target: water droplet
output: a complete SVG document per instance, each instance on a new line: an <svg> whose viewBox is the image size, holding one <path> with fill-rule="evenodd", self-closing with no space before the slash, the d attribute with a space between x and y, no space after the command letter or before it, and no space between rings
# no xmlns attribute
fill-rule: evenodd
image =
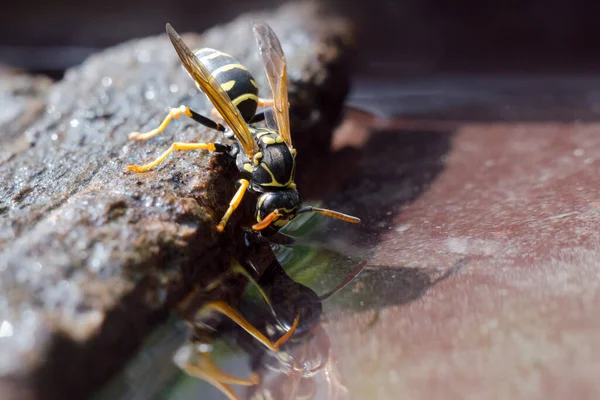
<svg viewBox="0 0 600 400"><path fill-rule="evenodd" d="M169 88L170 92L175 93L179 91L179 89L178 85L174 84L171 84Z"/></svg>
<svg viewBox="0 0 600 400"><path fill-rule="evenodd" d="M145 92L145 97L147 100L151 100L155 98L155 94L154 91L150 90L149 90Z"/></svg>
<svg viewBox="0 0 600 400"><path fill-rule="evenodd" d="M198 345L198 351L202 353L212 352L212 347L210 344L202 343Z"/></svg>
<svg viewBox="0 0 600 400"><path fill-rule="evenodd" d="M13 334L13 329L12 325L9 321L5 320L4 320L0 326L0 338L7 337L11 337Z"/></svg>
<svg viewBox="0 0 600 400"><path fill-rule="evenodd" d="M70 122L70 126L74 128L75 128L79 125L79 121L76 119L72 119Z"/></svg>
<svg viewBox="0 0 600 400"><path fill-rule="evenodd" d="M97 272L99 271L102 264L101 260L98 258L93 258L90 263L91 270L95 272Z"/></svg>
<svg viewBox="0 0 600 400"><path fill-rule="evenodd" d="M58 135L54 133L54 134L51 135L51 140L56 141L58 139Z"/></svg>
<svg viewBox="0 0 600 400"><path fill-rule="evenodd" d="M573 155L577 157L583 156L584 154L584 150L580 148L573 150Z"/></svg>
<svg viewBox="0 0 600 400"><path fill-rule="evenodd" d="M139 52L137 56L137 60L141 63L148 63L150 60L150 56L148 52L144 50L143 50Z"/></svg>
<svg viewBox="0 0 600 400"><path fill-rule="evenodd" d="M105 76L107 77L103 77L101 82L104 87L109 87L111 86L113 82L111 77Z"/></svg>
<svg viewBox="0 0 600 400"><path fill-rule="evenodd" d="M46 111L48 114L52 114L55 110L55 107L53 105L49 105L46 110Z"/></svg>
<svg viewBox="0 0 600 400"><path fill-rule="evenodd" d="M397 232L403 232L409 229L411 227L408 225L400 225L395 228L396 233Z"/></svg>

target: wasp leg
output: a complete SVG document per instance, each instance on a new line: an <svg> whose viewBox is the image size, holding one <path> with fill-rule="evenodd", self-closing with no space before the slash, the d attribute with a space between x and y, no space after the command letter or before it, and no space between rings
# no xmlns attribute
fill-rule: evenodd
<svg viewBox="0 0 600 400"><path fill-rule="evenodd" d="M278 351L280 346L288 340L292 336L296 329L299 317L297 317L294 324L289 331L274 343L273 343L251 324L247 321L236 311L224 302L220 301L214 301L207 304L199 310L197 316L205 312L216 311L228 317L262 344L270 350L274 352Z"/></svg>
<svg viewBox="0 0 600 400"><path fill-rule="evenodd" d="M273 99L265 99L259 98L257 104L258 107L271 107L275 104ZM214 118L219 119L223 119L221 115L217 109L213 107L210 112L211 116ZM262 121L264 119L264 115L262 118L258 116L258 114L252 119L251 123L258 122ZM257 115L258 117L260 119L257 119Z"/></svg>
<svg viewBox="0 0 600 400"><path fill-rule="evenodd" d="M234 267L233 271L242 275L256 288L275 316L276 313L273 308L270 300L268 296L263 289L253 277L240 265L238 267ZM287 342L292 336L296 330L300 317L298 313L292 325L289 330L274 343L274 347L279 348L283 344Z"/></svg>
<svg viewBox="0 0 600 400"><path fill-rule="evenodd" d="M222 232L229 219L233 212L238 207L241 202L250 183L247 179L240 179L240 186L236 193L230 202L229 206L226 212L217 226L217 231Z"/></svg>
<svg viewBox="0 0 600 400"><path fill-rule="evenodd" d="M205 380L218 389L231 400L240 400L231 387L230 384L246 386L252 386L260 383L260 378L254 373L250 375L249 379L243 379L228 374L219 369L213 360L209 352L197 351L196 356L184 363L179 365L188 375Z"/></svg>
<svg viewBox="0 0 600 400"><path fill-rule="evenodd" d="M261 107L272 107L274 104L274 100L272 99L267 99L259 98L258 101L258 106Z"/></svg>
<svg viewBox="0 0 600 400"><path fill-rule="evenodd" d="M200 114L199 114L192 110L188 108L189 111L191 115L190 117L195 121L211 129L217 130L221 132L225 132L226 128L225 126L214 121Z"/></svg>
<svg viewBox="0 0 600 400"><path fill-rule="evenodd" d="M264 120L265 120L265 113L263 112L262 112L255 114L255 115L251 120L248 124L252 124L260 122Z"/></svg>
<svg viewBox="0 0 600 400"><path fill-rule="evenodd" d="M128 170L132 170L138 172L142 172L147 171L155 167L159 164L163 162L169 154L176 150L185 150L187 151L203 149L213 152L226 152L229 148L228 146L215 143L186 143L176 142L171 145L171 147L160 156L152 162L141 166L129 165L127 167Z"/></svg>
<svg viewBox="0 0 600 400"><path fill-rule="evenodd" d="M197 113L186 106L183 105L177 108L171 108L167 116L157 128L145 133L133 132L129 134L129 139L146 140L162 133L173 119L177 119L184 115L209 128L221 131L221 132L225 131L225 127Z"/></svg>
<svg viewBox="0 0 600 400"><path fill-rule="evenodd" d="M295 331L299 322L300 314L297 314L293 323L292 327L282 336L276 341L274 345L278 348L285 343L291 338Z"/></svg>

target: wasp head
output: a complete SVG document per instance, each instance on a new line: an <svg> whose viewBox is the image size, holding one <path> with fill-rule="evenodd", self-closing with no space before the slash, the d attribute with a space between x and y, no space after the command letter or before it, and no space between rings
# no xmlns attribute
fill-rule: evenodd
<svg viewBox="0 0 600 400"><path fill-rule="evenodd" d="M348 222L353 223L360 223L360 219L356 217L331 210L309 206L300 207L300 200L298 192L294 189L287 189L264 193L259 198L257 204L256 215L258 223L252 226L254 230L263 230L270 227L271 233L275 232L295 218L298 215L306 213L318 213Z"/></svg>
<svg viewBox="0 0 600 400"><path fill-rule="evenodd" d="M253 227L254 230L262 230L268 227L276 231L283 227L295 217L296 213L300 206L300 200L299 193L294 189L287 189L263 193L259 198L257 202L256 213L257 223Z"/></svg>

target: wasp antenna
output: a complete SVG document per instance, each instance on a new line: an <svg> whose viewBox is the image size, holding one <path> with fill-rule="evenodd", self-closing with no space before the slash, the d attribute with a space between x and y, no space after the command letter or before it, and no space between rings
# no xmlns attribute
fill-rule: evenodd
<svg viewBox="0 0 600 400"><path fill-rule="evenodd" d="M353 223L359 223L362 221L358 218L347 214L331 210L308 206L307 207L303 207L299 209L296 213L296 215L306 213L311 213L315 212L319 213L338 219L348 222Z"/></svg>
<svg viewBox="0 0 600 400"><path fill-rule="evenodd" d="M334 294L338 292L351 282L354 278L360 274L368 262L364 259L356 268L347 275L343 281L330 291L318 297L320 302L325 301Z"/></svg>

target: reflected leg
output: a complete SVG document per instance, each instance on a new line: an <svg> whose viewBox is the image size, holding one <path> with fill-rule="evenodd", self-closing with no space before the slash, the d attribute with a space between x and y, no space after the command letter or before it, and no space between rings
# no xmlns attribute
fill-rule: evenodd
<svg viewBox="0 0 600 400"><path fill-rule="evenodd" d="M216 311L228 317L262 344L270 350L274 352L278 352L280 346L286 342L292 336L296 329L299 317L297 317L293 325L288 332L274 343L273 343L256 328L242 317L238 312L222 301L215 301L209 303L202 307L196 315L197 319L202 319L202 314L207 312Z"/></svg>
<svg viewBox="0 0 600 400"><path fill-rule="evenodd" d="M185 346L192 346L186 360L177 362L178 366L189 375L206 381L218 389L231 400L240 400L230 385L232 384L246 386L252 386L260 383L260 378L254 373L247 379L239 378L228 374L222 371L213 361L210 351L206 351L201 348L204 344L198 343L193 343Z"/></svg>

